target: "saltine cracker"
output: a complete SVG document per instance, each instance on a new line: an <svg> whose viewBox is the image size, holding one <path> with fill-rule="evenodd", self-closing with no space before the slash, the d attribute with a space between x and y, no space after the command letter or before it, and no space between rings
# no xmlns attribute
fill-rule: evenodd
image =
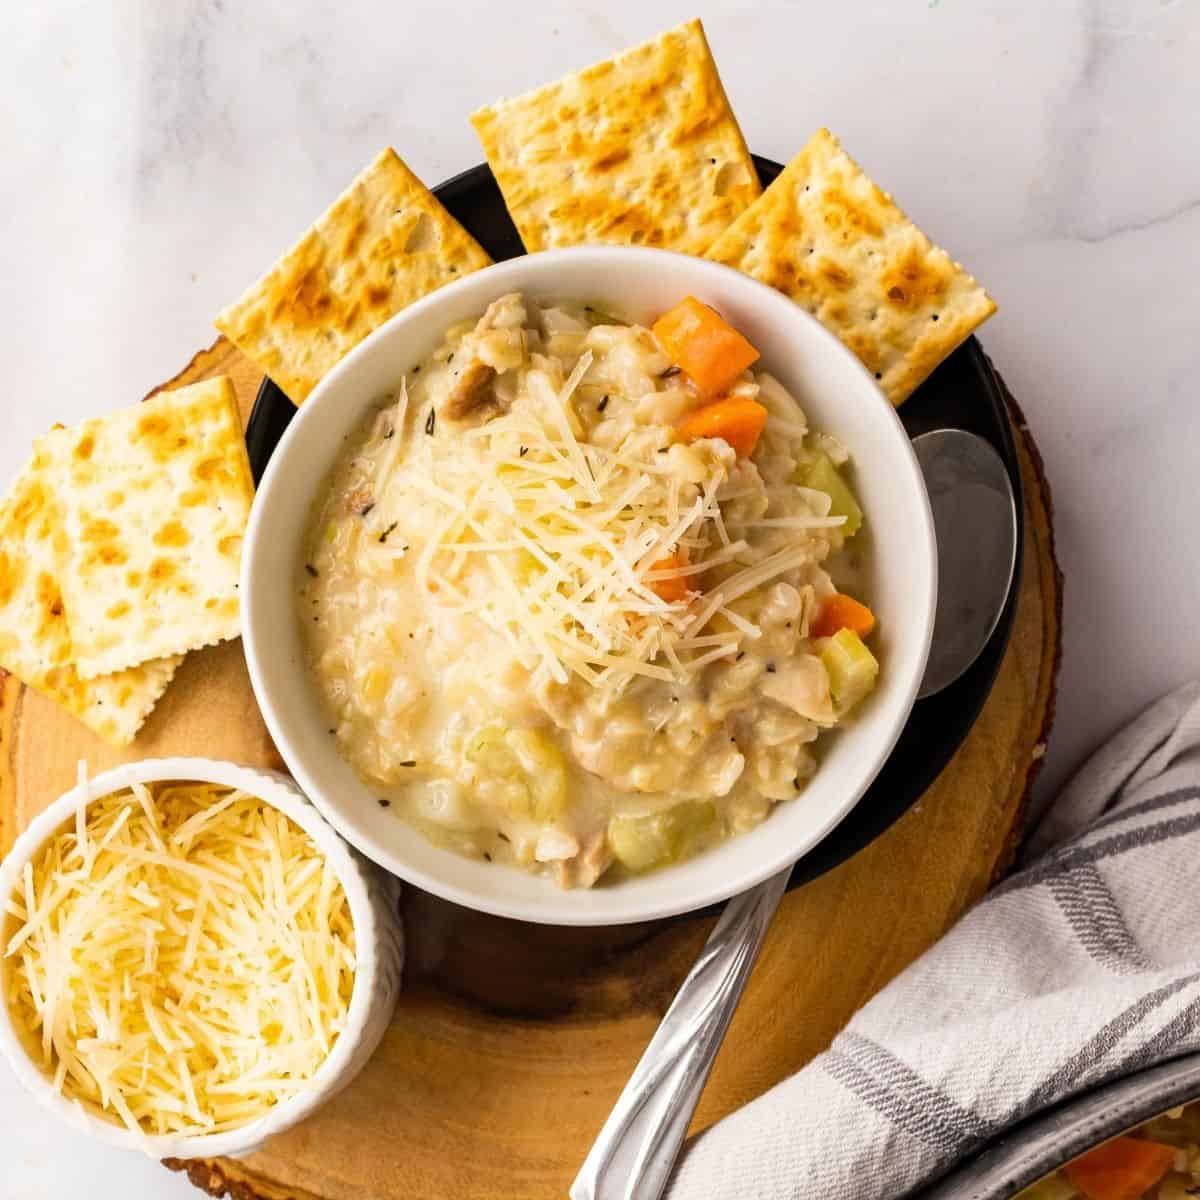
<svg viewBox="0 0 1200 1200"><path fill-rule="evenodd" d="M181 654L240 634L239 574L241 547L254 491L234 388L226 376L174 390L161 392L139 405L49 433L35 443L35 453L47 462L62 511L67 546L60 579L78 675L86 680L166 655Z"/></svg>
<svg viewBox="0 0 1200 1200"><path fill-rule="evenodd" d="M859 167L830 132L821 128L762 195L712 246L706 257L736 267L784 293L813 314L861 359L892 403L898 405L997 307L984 289L943 250L936 246Z"/></svg>
<svg viewBox="0 0 1200 1200"><path fill-rule="evenodd" d="M490 257L407 167L393 149L383 151L284 256L238 300L218 315L215 326L252 360L298 405L302 403L323 376L351 349L388 318L440 286L490 264Z"/></svg>
<svg viewBox="0 0 1200 1200"><path fill-rule="evenodd" d="M475 112L471 118L527 251L588 244L638 244L700 255L761 192L757 174L720 79L699 20L692 20L622 54L521 96L496 102Z"/></svg>
<svg viewBox="0 0 1200 1200"><path fill-rule="evenodd" d="M85 681L80 679L74 667L74 654L60 587L59 563L65 549L62 515L44 459L37 456L21 473L0 505L0 665L27 685L64 707L101 738L117 746L129 744L165 689L181 660L175 656Z"/></svg>

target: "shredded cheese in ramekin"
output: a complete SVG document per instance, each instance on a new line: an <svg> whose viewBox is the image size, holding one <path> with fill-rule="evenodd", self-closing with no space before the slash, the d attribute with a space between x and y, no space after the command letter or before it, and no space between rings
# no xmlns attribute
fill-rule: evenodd
<svg viewBox="0 0 1200 1200"><path fill-rule="evenodd" d="M244 791L207 783L173 782L149 786L138 784L87 804L25 864L21 886L3 902L9 915L5 948L6 1001L27 1048L60 1093L145 1135L215 1133L242 1126L303 1089L324 1062L347 1019L355 972L355 938L348 901L331 865L304 831L278 810Z"/></svg>

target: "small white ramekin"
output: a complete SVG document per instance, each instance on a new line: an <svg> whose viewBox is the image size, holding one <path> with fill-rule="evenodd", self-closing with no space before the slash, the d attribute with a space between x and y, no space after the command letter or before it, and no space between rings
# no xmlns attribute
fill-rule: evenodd
<svg viewBox="0 0 1200 1200"><path fill-rule="evenodd" d="M322 854L331 862L349 902L355 932L356 968L347 1025L306 1089L241 1128L210 1135L139 1135L58 1094L42 1070L30 1059L14 1027L7 1002L0 996L0 1048L29 1092L42 1105L72 1125L112 1145L140 1150L156 1158L241 1157L258 1149L267 1138L296 1124L350 1082L365 1064L387 1029L398 993L403 962L403 934L397 911L397 883L351 850L289 779L279 773L201 758L180 757L148 760L116 767L63 795L32 821L0 864L0 896L9 896L19 884L24 864L33 859L50 837L73 819L78 807L129 786L171 780L193 780L242 789L278 809L310 835ZM7 963L0 958L0 991L7 996Z"/></svg>

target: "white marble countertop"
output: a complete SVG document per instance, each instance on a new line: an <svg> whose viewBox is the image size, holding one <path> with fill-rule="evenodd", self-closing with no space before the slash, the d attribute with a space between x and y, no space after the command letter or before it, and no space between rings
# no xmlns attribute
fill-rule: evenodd
<svg viewBox="0 0 1200 1200"><path fill-rule="evenodd" d="M1001 306L981 337L1028 415L1054 487L1059 552L1067 580L1066 656L1043 788L1052 788L1084 751L1158 693L1200 671L1200 399L1200 154L1200 6L1180 0L979 3L975 0L887 0L758 7L710 1L701 12L730 96L753 150L787 160L818 124L827 124L918 221L986 284ZM430 184L482 159L466 115L477 106L610 54L694 13L695 5L653 0L587 0L515 13L511 7L311 0L248 4L219 0L132 0L118 5L22 5L9 12L0 58L5 153L0 159L0 291L8 390L0 410L0 482L7 483L45 427L134 402L214 338L210 317L274 259L381 146L391 142ZM136 1157L96 1147L31 1110L8 1071L0 1069L0 1153L6 1198L194 1196L187 1183Z"/></svg>

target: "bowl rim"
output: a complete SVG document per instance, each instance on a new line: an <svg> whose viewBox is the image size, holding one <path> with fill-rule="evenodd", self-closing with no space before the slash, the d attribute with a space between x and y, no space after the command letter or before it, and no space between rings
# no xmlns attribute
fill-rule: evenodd
<svg viewBox="0 0 1200 1200"><path fill-rule="evenodd" d="M42 1106L69 1123L111 1145L138 1150L160 1159L245 1155L268 1137L297 1123L334 1091L340 1077L351 1065L371 1007L378 967L376 947L380 931L367 883L350 848L292 781L279 772L200 757L172 756L122 764L76 784L32 819L0 863L0 898L12 894L25 865L80 808L135 783L191 781L241 788L283 813L312 837L319 850L331 863L348 899L355 933L355 977L345 1029L308 1084L301 1091L241 1127L214 1134L140 1134L96 1114L57 1092L22 1044L6 999L0 1002L0 1049L25 1087ZM6 959L0 958L0 979L7 973Z"/></svg>
<svg viewBox="0 0 1200 1200"><path fill-rule="evenodd" d="M1145 1123L1180 1106L1200 1102L1200 1053L1192 1051L1097 1085L1021 1120L945 1175L916 1193L913 1200L1008 1200L1090 1150L1118 1136L1133 1132Z"/></svg>
<svg viewBox="0 0 1200 1200"><path fill-rule="evenodd" d="M726 265L667 250L637 246L584 246L540 251L497 262L445 285L395 314L350 350L323 378L300 406L274 449L258 488L245 536L241 573L244 651L254 694L271 736L297 783L330 823L364 855L398 877L455 904L492 915L539 924L581 926L639 923L701 910L755 886L799 860L822 840L853 810L893 750L915 702L931 644L937 596L937 556L932 514L916 454L896 411L862 362L812 315L774 289ZM483 896L401 858L357 830L343 826L337 806L325 797L279 715L267 679L269 668L257 622L258 590L272 586L255 569L268 516L276 504L311 504L312 492L290 497L283 483L291 450L329 397L338 395L342 382L375 347L436 308L450 306L463 291L486 290L485 279L498 287L538 288L537 276L558 266L623 259L636 271L648 271L663 260L687 262L688 268L751 295L781 323L802 323L878 398L880 418L894 438L896 467L907 470L921 524L911 532L913 555L922 565L919 578L929 596L914 643L918 650L910 678L896 682L897 711L886 735L875 742L868 765L853 793L828 819L810 829L802 846L786 840L751 871L680 900L598 912L557 912L545 904L512 897ZM305 674L298 663L295 674Z"/></svg>

